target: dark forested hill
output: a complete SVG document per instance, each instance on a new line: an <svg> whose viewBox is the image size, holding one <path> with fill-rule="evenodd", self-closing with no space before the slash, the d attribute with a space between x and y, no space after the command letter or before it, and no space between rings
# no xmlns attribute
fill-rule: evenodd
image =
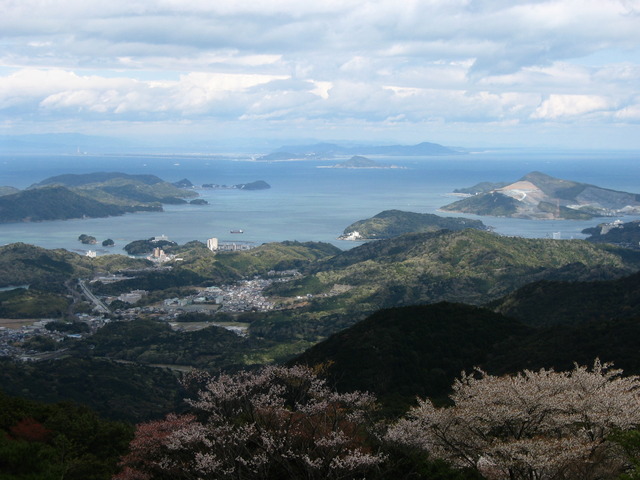
<svg viewBox="0 0 640 480"><path fill-rule="evenodd" d="M327 364L329 377L342 391L359 390L372 391L386 399L397 397L410 399L417 395L423 396L438 396L448 391L453 379L463 370L485 363L494 352L495 345L502 342L515 341L531 333L531 329L513 320L485 309L461 304L439 303L434 305L405 307L381 310L355 325L334 335L325 341L311 348L292 362L310 365Z"/></svg>
<svg viewBox="0 0 640 480"><path fill-rule="evenodd" d="M73 401L77 403L89 406L95 411L108 418L133 422L160 417L181 407L184 394L179 384L177 375L166 369L147 367L133 364L119 363L101 359L71 358L50 361L30 362L20 362L0 357L0 384L3 391L8 394L45 402Z"/></svg>
<svg viewBox="0 0 640 480"><path fill-rule="evenodd" d="M0 477L7 480L63 478L67 480L97 480L110 478L116 473L120 456L127 451L129 442L133 437L133 427L119 422L106 421L87 408L69 402L54 404L46 404L9 396L0 391L0 473Z"/></svg>
<svg viewBox="0 0 640 480"><path fill-rule="evenodd" d="M359 389L376 393L387 406L402 408L412 402L416 396L443 398L450 390L450 386L463 370L469 373L475 366L495 374L513 373L526 369L553 368L557 370L570 370L575 362L584 365L592 364L596 357L605 362L612 362L629 374L640 374L640 357L636 346L640 343L640 317L590 322L581 325L534 328L526 326L514 319L480 308L460 304L438 303L438 304L381 310L359 323L334 335L311 348L291 362L296 364L323 365L331 382L344 391Z"/></svg>
<svg viewBox="0 0 640 480"><path fill-rule="evenodd" d="M604 320L640 316L640 274L636 274L615 280L586 282L541 281L526 285L501 299L486 305L495 311L518 319L528 325L537 326L570 324L579 325L594 320Z"/></svg>

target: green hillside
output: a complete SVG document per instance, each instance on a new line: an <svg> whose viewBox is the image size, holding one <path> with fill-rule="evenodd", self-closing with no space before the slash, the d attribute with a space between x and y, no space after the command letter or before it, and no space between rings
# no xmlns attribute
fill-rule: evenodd
<svg viewBox="0 0 640 480"><path fill-rule="evenodd" d="M292 296L308 293L326 295L340 287L341 294L314 299L314 309L338 312L370 312L386 307L443 301L453 301L479 305L500 297L527 283L544 279L584 280L616 277L635 272L640 268L640 253L593 244L579 240L527 239L501 236L488 232L469 229L463 231L411 234L362 245L310 266L306 272L308 276L292 282L273 286L270 291L275 295Z"/></svg>
<svg viewBox="0 0 640 480"><path fill-rule="evenodd" d="M136 278L113 283L108 285L94 284L94 291L103 294L116 294L139 288L152 291L195 285L209 286L230 283L257 275L264 275L273 270L284 270L307 267L313 262L333 256L342 251L333 245L319 242L290 242L268 243L247 251L212 253L202 242L192 241L181 246L166 246L166 252L177 255L181 260L173 263L170 270L151 270L137 273Z"/></svg>
<svg viewBox="0 0 640 480"><path fill-rule="evenodd" d="M384 239L408 233L432 232L444 229L455 231L467 228L472 228L488 230L482 221L464 218L446 217L425 213L424 214L397 210L387 210L380 213L371 218L355 222L346 228L340 238L352 237L359 240Z"/></svg>
<svg viewBox="0 0 640 480"><path fill-rule="evenodd" d="M49 291L59 291L64 290L63 282L80 277L86 277L98 272L113 272L123 268L139 268L149 266L149 261L132 259L122 255L106 255L91 259L63 249L50 250L22 243L15 243L0 247L0 287L9 286L29 285Z"/></svg>
<svg viewBox="0 0 640 480"><path fill-rule="evenodd" d="M143 364L155 364L188 366L204 369L230 368L242 363L242 353L247 350L247 340L228 330L215 326L192 332L177 332L172 330L168 323L142 319L128 322L112 322L90 337L77 343L72 350L76 352L84 352L92 356L128 361Z"/></svg>

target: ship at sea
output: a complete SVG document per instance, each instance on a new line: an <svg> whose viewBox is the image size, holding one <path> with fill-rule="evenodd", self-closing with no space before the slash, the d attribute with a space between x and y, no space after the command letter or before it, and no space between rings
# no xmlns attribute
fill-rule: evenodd
<svg viewBox="0 0 640 480"><path fill-rule="evenodd" d="M241 229L235 229L230 231L231 234L242 234L245 232Z"/></svg>

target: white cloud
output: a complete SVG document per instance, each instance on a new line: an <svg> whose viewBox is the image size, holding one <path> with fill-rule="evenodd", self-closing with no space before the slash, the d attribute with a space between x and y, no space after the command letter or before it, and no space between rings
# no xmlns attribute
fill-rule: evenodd
<svg viewBox="0 0 640 480"><path fill-rule="evenodd" d="M605 97L593 95L554 95L549 96L532 115L532 118L539 119L557 119L565 117L574 117L596 112L605 112L611 110L614 106L613 102L609 99Z"/></svg>
<svg viewBox="0 0 640 480"><path fill-rule="evenodd" d="M298 0L151 0L68 0L62 3L48 0L1 1L0 33L0 114L12 116L12 124L29 121L61 121L67 118L91 121L201 121L204 116L222 119L260 119L298 128L307 121L354 129L354 125L416 126L426 121L453 126L462 124L506 125L584 122L615 127L625 122L635 125L640 91L640 3L630 0L411 0L327 0L323 2L302 2Z"/></svg>

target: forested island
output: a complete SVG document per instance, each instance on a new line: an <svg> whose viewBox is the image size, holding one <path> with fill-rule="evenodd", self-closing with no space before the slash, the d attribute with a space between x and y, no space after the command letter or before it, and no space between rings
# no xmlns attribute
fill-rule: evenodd
<svg viewBox="0 0 640 480"><path fill-rule="evenodd" d="M114 172L101 172L90 174L68 174L48 178L16 193L0 196L0 223L63 220L77 218L95 218L120 215L138 211L162 211L162 204L175 204L186 203L185 199L197 196L196 192L176 187L152 175L132 175Z"/></svg>

